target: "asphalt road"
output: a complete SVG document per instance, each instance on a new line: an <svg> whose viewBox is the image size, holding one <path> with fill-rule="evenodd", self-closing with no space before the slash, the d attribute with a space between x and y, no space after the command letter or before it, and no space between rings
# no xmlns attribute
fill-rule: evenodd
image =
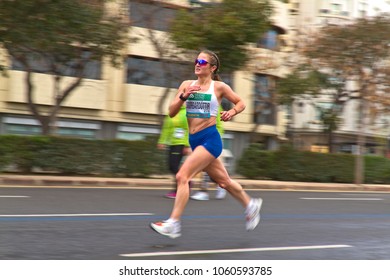
<svg viewBox="0 0 390 280"><path fill-rule="evenodd" d="M230 197L223 200L213 200L202 202L190 200L184 215L182 225L182 237L175 239L160 236L149 228L149 222L167 218L174 201L162 197L166 190L160 189L91 188L72 188L0 187L0 260L148 260L152 259L173 260L369 260L390 260L390 194L383 193L272 191L248 191L251 196L261 196L264 200L261 223L254 232L245 232L244 212L240 204Z"/></svg>

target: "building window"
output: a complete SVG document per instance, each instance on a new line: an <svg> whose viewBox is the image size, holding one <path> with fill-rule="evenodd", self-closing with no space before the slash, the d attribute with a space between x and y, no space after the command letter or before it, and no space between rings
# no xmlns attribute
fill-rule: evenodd
<svg viewBox="0 0 390 280"><path fill-rule="evenodd" d="M62 120L58 122L57 121L56 135L72 137L88 139L94 139L98 138L98 133L101 129L101 125L99 123L93 122L87 122L68 120Z"/></svg>
<svg viewBox="0 0 390 280"><path fill-rule="evenodd" d="M225 132L222 137L223 144L223 148L227 150L232 151L233 149L234 135L230 133L227 133Z"/></svg>
<svg viewBox="0 0 390 280"><path fill-rule="evenodd" d="M292 2L291 4L290 2L290 5L291 9L290 7L289 11L291 15L295 15L299 14L299 3L297 2ZM287 1L286 3L288 3Z"/></svg>
<svg viewBox="0 0 390 280"><path fill-rule="evenodd" d="M310 150L312 152L325 153L329 153L329 149L328 146L324 145L311 145Z"/></svg>
<svg viewBox="0 0 390 280"><path fill-rule="evenodd" d="M30 118L20 117L5 117L1 120L4 125L4 134L19 135L37 135L41 134L41 128L38 121L34 119Z"/></svg>
<svg viewBox="0 0 390 280"><path fill-rule="evenodd" d="M259 40L257 43L257 47L271 50L275 51L279 51L281 47L285 45L285 42L280 35L286 34L285 30L277 26L272 26L272 28L267 31Z"/></svg>
<svg viewBox="0 0 390 280"><path fill-rule="evenodd" d="M233 80L233 75L228 73L219 73L219 75L222 81L227 84L232 88L233 88L234 78ZM230 110L233 106L233 105L230 101L225 98L222 98L221 103L222 108L226 111Z"/></svg>
<svg viewBox="0 0 390 280"><path fill-rule="evenodd" d="M57 122L54 134L56 135L63 136L80 138L89 139L93 139L97 138L97 135L101 128L100 124L93 122L88 122L68 120L62 120ZM40 135L42 131L40 124L37 120L31 118L23 117L3 117L4 130L4 134L21 135Z"/></svg>
<svg viewBox="0 0 390 280"><path fill-rule="evenodd" d="M83 60L84 59L88 59L88 60L85 65L83 76L84 78L89 79L93 79L97 80L101 79L101 62L96 60L90 59L92 53L88 51L84 51L82 55ZM77 73L76 74L76 70L77 62L73 60L73 61L68 62L66 66L62 69L62 75L67 76L75 77Z"/></svg>
<svg viewBox="0 0 390 280"><path fill-rule="evenodd" d="M118 139L129 140L144 140L149 136L155 135L159 135L160 133L160 129L151 127L144 127L125 125L120 125L116 134L116 138Z"/></svg>
<svg viewBox="0 0 390 280"><path fill-rule="evenodd" d="M339 147L339 152L342 153L348 153L355 154L356 150L356 147L358 146L351 144L341 144Z"/></svg>
<svg viewBox="0 0 390 280"><path fill-rule="evenodd" d="M360 17L365 17L367 13L368 7L367 8L367 3L363 2L359 2L358 7L359 18Z"/></svg>
<svg viewBox="0 0 390 280"><path fill-rule="evenodd" d="M49 57L42 55L29 55L27 60L29 65L33 72L37 73L48 74L54 75L55 74L52 68L52 62ZM101 79L101 62L96 60L90 60L85 63L84 73L83 71L83 77L87 79L93 79L97 80ZM62 76L76 77L77 73L76 68L77 64L77 60L72 60L55 70ZM25 71L25 67L18 61L12 58L11 70ZM91 52L87 51L83 51L82 58L87 60L91 56Z"/></svg>
<svg viewBox="0 0 390 280"><path fill-rule="evenodd" d="M255 74L255 87L254 94L255 92L254 101L254 121L256 124L260 124L275 125L275 105L273 104L274 88L274 84L275 82L273 78L269 76L260 74Z"/></svg>
<svg viewBox="0 0 390 280"><path fill-rule="evenodd" d="M261 48L263 48L271 50L277 50L278 48L278 34L276 30L268 30L263 36L258 43L258 47Z"/></svg>
<svg viewBox="0 0 390 280"><path fill-rule="evenodd" d="M42 131L40 127L38 126L28 125L24 124L5 124L5 134L18 135L40 135Z"/></svg>
<svg viewBox="0 0 390 280"><path fill-rule="evenodd" d="M329 102L316 102L315 109L315 121L319 121L317 122L323 121L322 114L325 112L330 112L334 104Z"/></svg>
<svg viewBox="0 0 390 280"><path fill-rule="evenodd" d="M234 79L232 74L230 73L220 73L218 72L219 75L222 81L227 84L232 88L234 87Z"/></svg>
<svg viewBox="0 0 390 280"><path fill-rule="evenodd" d="M136 84L160 87L171 88L178 88L183 80L190 79L188 78L192 77L193 69L192 65L183 63L163 61L144 57L131 56L127 58L127 78L126 82L129 84Z"/></svg>
<svg viewBox="0 0 390 280"><path fill-rule="evenodd" d="M142 1L131 0L129 3L129 7L130 15L129 13L130 21L132 26L145 28L162 31L168 31L170 24L176 16L176 10L172 8L164 7L162 3L149 3L153 1Z"/></svg>
<svg viewBox="0 0 390 280"><path fill-rule="evenodd" d="M333 3L331 6L332 14L336 15L340 15L342 10L341 8L341 4L337 3Z"/></svg>

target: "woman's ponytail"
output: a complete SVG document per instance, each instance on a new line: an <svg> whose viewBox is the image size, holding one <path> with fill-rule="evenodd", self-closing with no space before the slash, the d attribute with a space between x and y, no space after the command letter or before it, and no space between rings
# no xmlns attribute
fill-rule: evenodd
<svg viewBox="0 0 390 280"><path fill-rule="evenodd" d="M207 50L202 50L201 53L204 53L209 55L211 59L210 63L215 66L216 66L216 68L213 72L212 75L212 79L216 81L222 81L218 73L220 66L220 62L218 57L215 53L210 50L209 50L205 49Z"/></svg>

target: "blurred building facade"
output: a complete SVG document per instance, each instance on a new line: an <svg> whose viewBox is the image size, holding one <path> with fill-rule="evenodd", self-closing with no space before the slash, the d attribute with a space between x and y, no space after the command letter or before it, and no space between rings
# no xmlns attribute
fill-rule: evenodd
<svg viewBox="0 0 390 280"><path fill-rule="evenodd" d="M192 63L186 65L170 44L166 40L169 20L174 17L178 9L185 7L194 7L217 1L183 0L149 1L137 0L116 0L113 5L117 5L129 15L130 37L138 39L129 43L124 50L125 59L121 68L114 68L104 61L91 64L86 78L81 86L75 90L67 100L59 113L55 127L55 134L64 136L81 137L91 139L121 139L134 140L143 139L149 135L159 135L162 117L167 113L168 105L174 96L181 81L185 79L194 79ZM277 149L281 142L287 141L285 129L290 128L296 148L309 150L326 151L326 142L321 127L318 123L318 113L310 103L318 102L326 104L327 100L295 100L290 114L275 102L275 85L278 79L289 73L288 60L294 50L290 42L297 33L313 29L330 22L347 22L358 16L375 14L388 8L389 1L381 0L297 0L283 1L271 0L274 7L273 24L269 31L255 44L248 46L253 58L244 69L228 76L222 75L224 79L244 100L247 106L246 110L225 125L224 146L226 155L238 159L246 147L253 142L262 143L265 149ZM27 109L25 95L24 73L18 65L9 59L8 64L10 68L7 76L0 76L0 134L40 135L40 126ZM37 93L35 102L45 109L53 104L52 76L41 73L35 73L34 78ZM346 135L345 143L350 143L343 148L347 152L353 152L354 134L350 132L353 127L344 127L344 131L339 132L340 137ZM64 77L65 82L72 77ZM3 51L2 56L7 57Z"/></svg>
<svg viewBox="0 0 390 280"><path fill-rule="evenodd" d="M116 4L128 13L131 26L130 37L138 39L125 47L125 59L122 67L117 69L102 61L90 65L87 76L82 85L71 94L60 111L55 126L55 134L64 136L81 137L91 139L125 139L129 140L142 139L149 135L159 135L162 117L167 112L168 105L174 96L182 80L196 78L193 74L193 64L182 64L179 59L171 63L175 53L168 54L159 52L156 43L174 52L174 48L164 45L169 20L173 18L179 8L194 7L214 1L174 0L165 1L117 0ZM287 69L283 66L284 50L283 36L287 33L288 23L288 4L281 1L272 1L275 7L274 24L259 42L250 46L254 58L247 68L228 76L225 81L243 98L247 106L246 110L225 125L224 146L228 155L239 158L244 148L252 142L262 142L266 149L276 149L281 141L285 141L285 132L286 124L284 111L274 103L274 90L276 78L286 73ZM40 135L40 125L31 115L26 105L24 75L21 68L9 58L8 63L10 69L7 76L0 76L0 134ZM34 72L34 80L36 88L36 102L44 109L52 105L54 100L52 78L47 74ZM166 69L174 68L173 74L167 80ZM72 77L64 77L65 82Z"/></svg>
<svg viewBox="0 0 390 280"><path fill-rule="evenodd" d="M386 0L310 0L290 0L290 8L289 13L290 25L289 30L292 37L301 35L308 36L320 27L327 24L332 24L339 25L346 24L359 17L368 17L377 15L384 12L390 12L390 1ZM328 137L323 131L323 127L321 123L319 107L325 109L330 107L331 101L328 94L315 97L296 99L292 105L289 117L289 138L293 141L294 147L303 150L308 150L320 152L328 152ZM357 100L351 100L346 104L341 118L342 122L338 130L334 133L333 146L333 152L357 153L357 135L359 131L358 121L359 117ZM390 121L389 116L381 115L369 125L366 126L363 132L366 136L366 147L363 153L372 154L383 155L389 150L390 132Z"/></svg>

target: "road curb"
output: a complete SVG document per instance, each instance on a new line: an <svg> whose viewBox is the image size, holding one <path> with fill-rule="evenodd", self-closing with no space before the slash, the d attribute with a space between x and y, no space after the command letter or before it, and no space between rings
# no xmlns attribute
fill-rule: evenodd
<svg viewBox="0 0 390 280"><path fill-rule="evenodd" d="M53 186L60 186L69 187L73 186L116 187L171 187L173 183L173 178L161 177L163 178L118 178L86 177L49 176L23 175L0 175L0 186L44 186L48 187ZM274 190L295 191L340 191L373 192L390 192L390 185L372 184L366 184L362 185L350 184L323 183L309 182L272 181L270 180L251 180L239 178L235 178L244 188L249 190L254 189ZM195 180L195 187L199 184L199 180Z"/></svg>

